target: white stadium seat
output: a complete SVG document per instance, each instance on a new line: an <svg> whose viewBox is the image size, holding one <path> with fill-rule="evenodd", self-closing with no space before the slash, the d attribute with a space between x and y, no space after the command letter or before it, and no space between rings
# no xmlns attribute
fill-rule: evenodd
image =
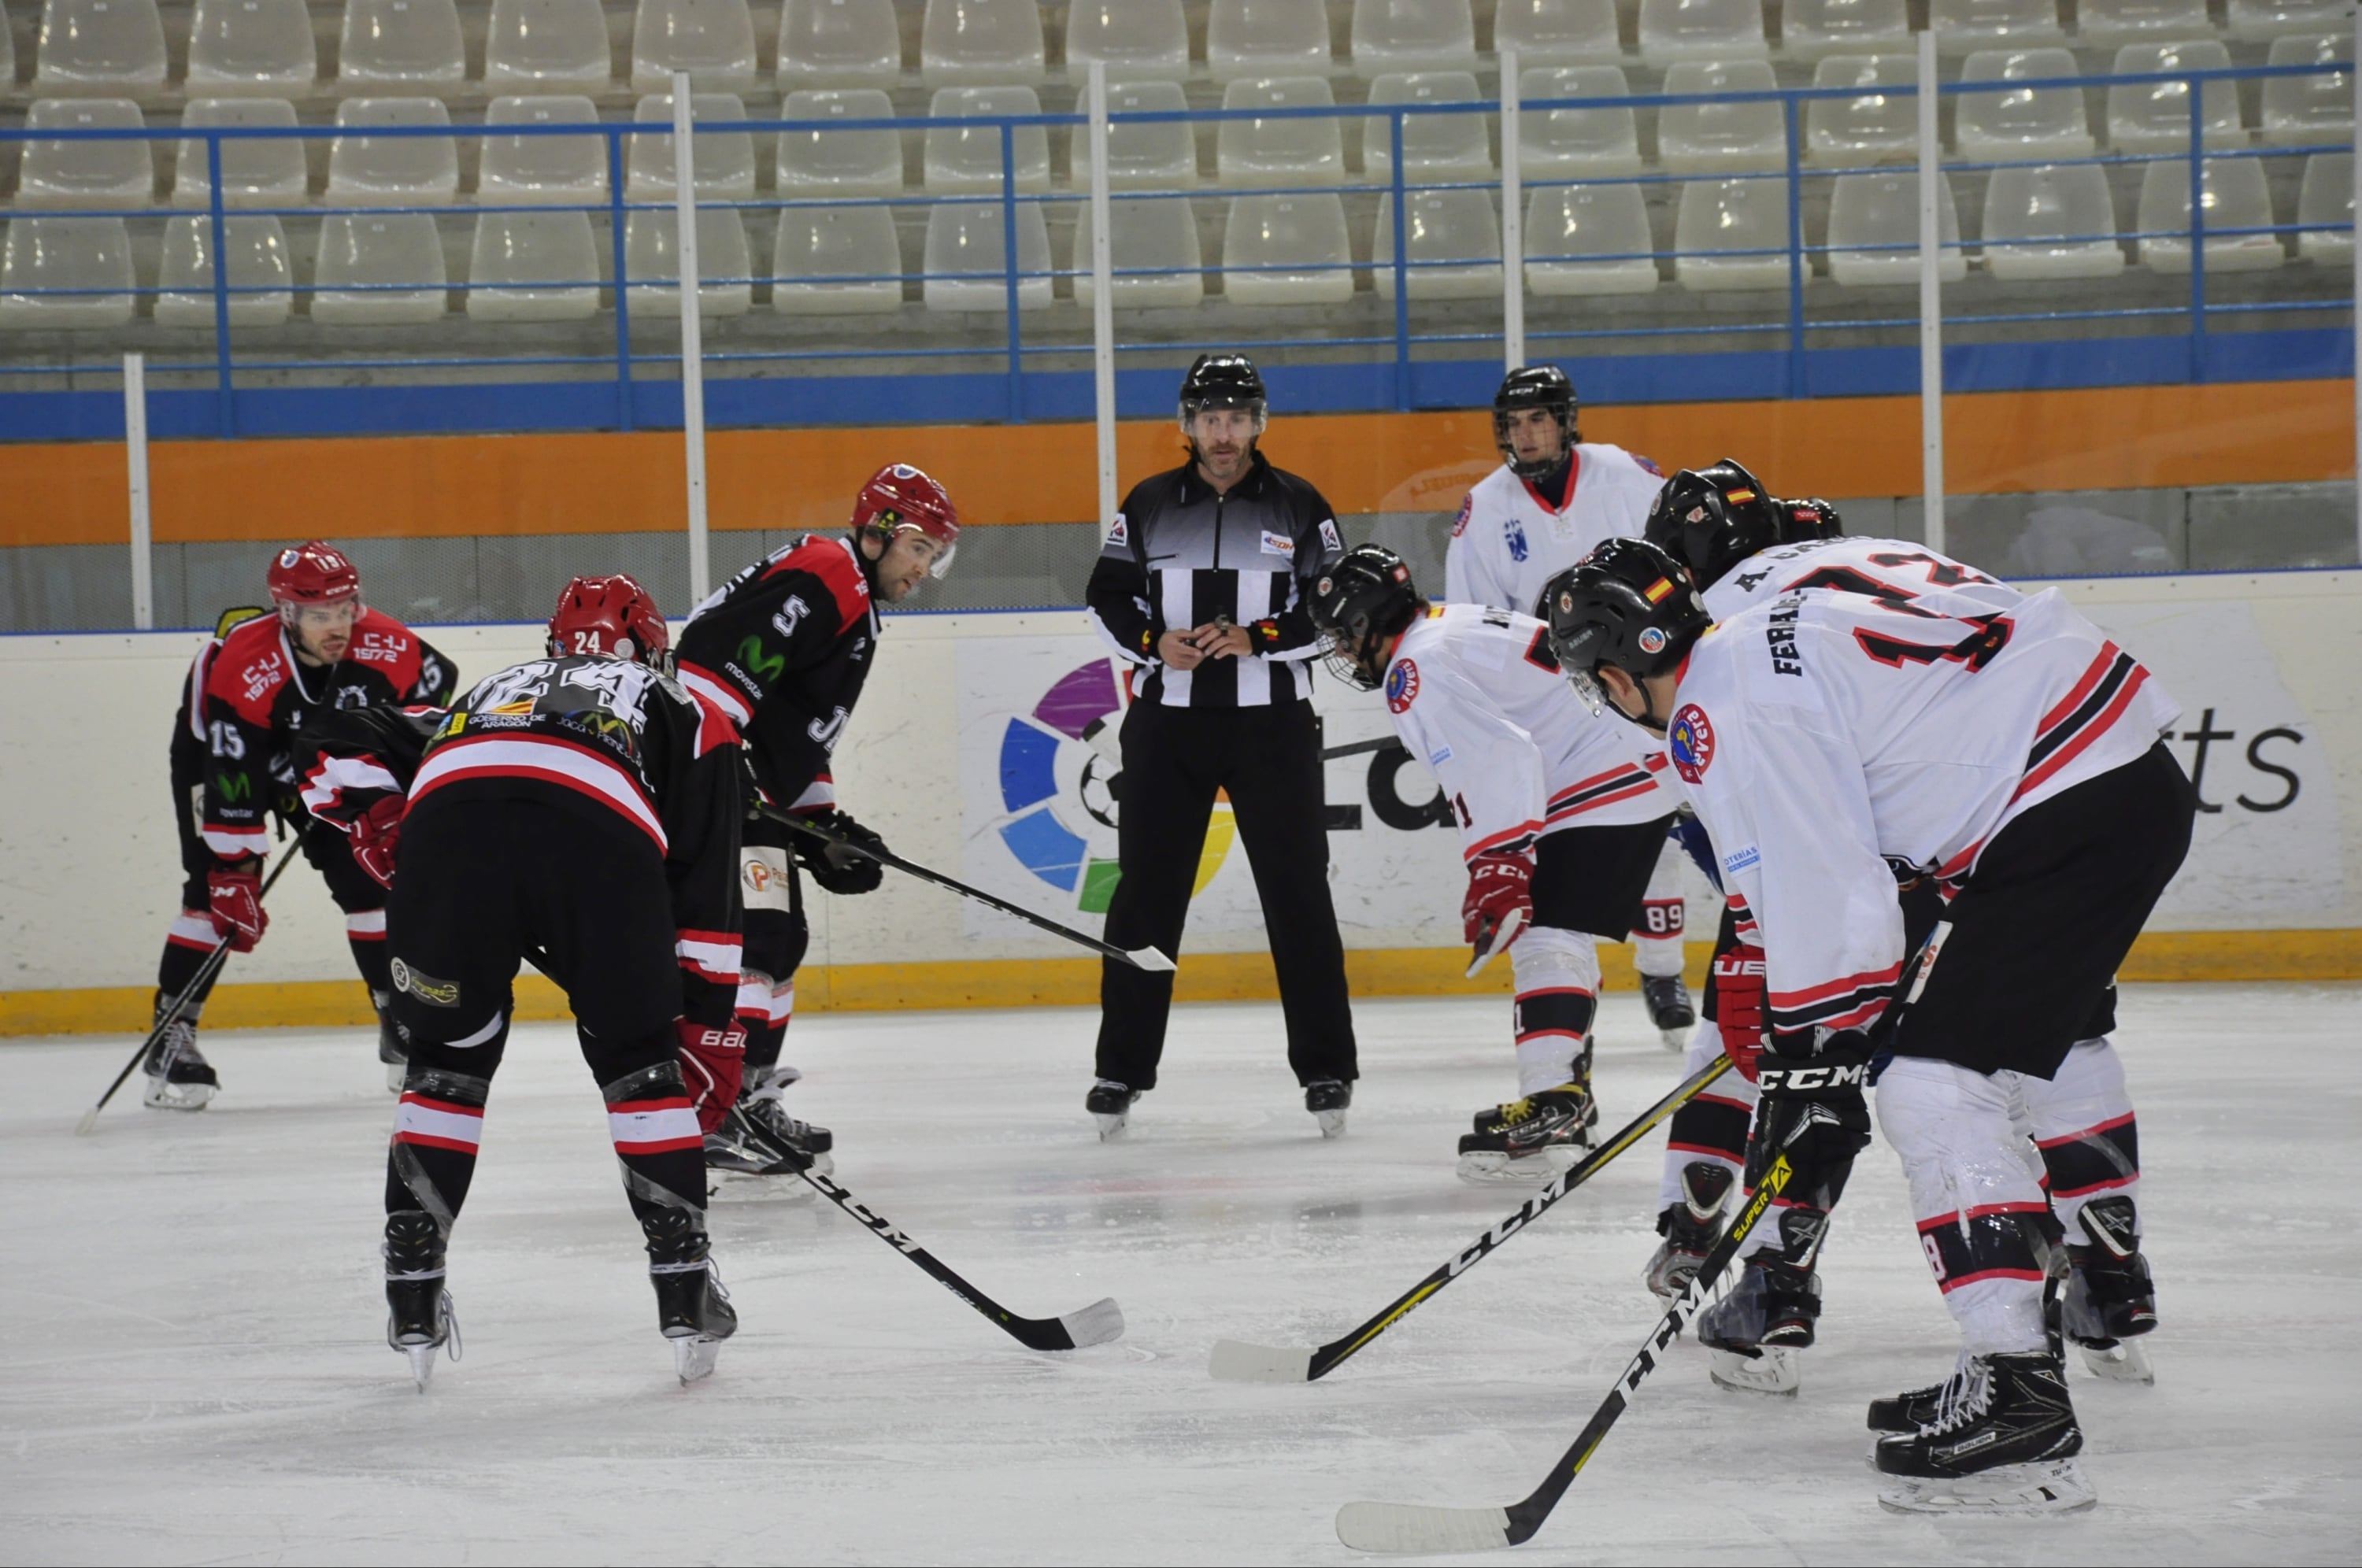
<svg viewBox="0 0 2362 1568"><path fill-rule="evenodd" d="M2226 0L2227 29L2235 39L2258 39L2293 34L2319 34L2340 29L2351 34L2353 13L2346 0Z"/></svg>
<svg viewBox="0 0 2362 1568"><path fill-rule="evenodd" d="M1403 143L1406 179L1485 178L1493 171L1487 116L1481 112L1462 115L1404 115ZM1368 101L1373 108L1399 104L1479 103L1485 98L1472 72L1429 71L1380 76L1372 83ZM1368 180L1382 181L1393 178L1392 117L1374 115L1363 120L1363 169Z"/></svg>
<svg viewBox="0 0 2362 1568"><path fill-rule="evenodd" d="M2160 41L2206 38L2213 30L2204 0L2077 0L2076 14L2078 40L2088 46L2110 46L2147 39Z"/></svg>
<svg viewBox="0 0 2362 1568"><path fill-rule="evenodd" d="M8 23L5 5L0 5L0 91L13 91L17 82L17 61L13 32Z"/></svg>
<svg viewBox="0 0 2362 1568"><path fill-rule="evenodd" d="M1067 76L1077 86L1087 81L1090 62L1104 61L1109 82L1170 81L1177 83L1187 75L1190 61L1188 26L1180 0L1076 0L1067 7L1065 49Z"/></svg>
<svg viewBox="0 0 2362 1568"><path fill-rule="evenodd" d="M2273 66L2344 64L2344 70L2265 79L2261 92L2261 125L2263 140L2272 145L2294 146L2351 140L2355 123L2352 33L2282 38L2271 43L2268 62Z"/></svg>
<svg viewBox="0 0 2362 1568"><path fill-rule="evenodd" d="M2345 232L2313 231L2301 234L2297 244L2300 257L2323 266L2352 268L2355 257L2354 215L2354 169L2352 153L2321 153L2308 157L2301 179L2296 218L2299 226L2345 225Z"/></svg>
<svg viewBox="0 0 2362 1568"><path fill-rule="evenodd" d="M1535 193L1529 204L1524 229L1527 287L1537 295L1552 296L1653 293L1661 283L1644 196L1637 184L1565 186Z"/></svg>
<svg viewBox="0 0 2362 1568"><path fill-rule="evenodd" d="M1004 165L1001 127L994 125L931 127L925 134L922 171L925 190L934 193L998 193L1002 188ZM1028 86L941 88L932 95L929 116L939 119L1041 115L1037 93ZM1046 127L1033 125L1015 127L1009 151L1017 191L1043 193L1051 186Z"/></svg>
<svg viewBox="0 0 2362 1568"><path fill-rule="evenodd" d="M332 214L323 220L309 308L313 321L333 325L423 325L438 321L446 315L447 278L443 243L436 218L426 214Z"/></svg>
<svg viewBox="0 0 2362 1568"><path fill-rule="evenodd" d="M492 0L485 49L484 85L489 92L517 91L543 94L605 89L613 75L609 35L600 0Z"/></svg>
<svg viewBox="0 0 2362 1568"><path fill-rule="evenodd" d="M1680 61L1666 69L1661 90L1665 94L1715 94L1715 102L1667 105L1659 110L1659 160L1671 173L1711 173L1783 168L1787 153L1783 105L1776 99L1737 100L1722 95L1770 92L1778 86L1769 61L1742 61L1731 62Z"/></svg>
<svg viewBox="0 0 2362 1568"><path fill-rule="evenodd" d="M1116 308L1187 308L1199 304L1204 293L1198 225L1191 203L1187 198L1157 198L1111 202L1110 246L1111 299ZM1076 304L1087 309L1095 303L1096 292L1089 271L1095 226L1088 204L1080 206L1074 253ZM1123 271L1169 268L1174 271L1126 277Z"/></svg>
<svg viewBox="0 0 2362 1568"><path fill-rule="evenodd" d="M494 99L487 107L478 186L479 197L489 203L573 203L604 198L608 193L608 143L600 135L497 135L502 126L556 126L595 123L599 116L590 98L577 94L506 96Z"/></svg>
<svg viewBox="0 0 2362 1568"><path fill-rule="evenodd" d="M1840 175L1834 182L1829 211L1827 270L1834 282L1849 286L1915 284L1919 277L1919 179L1915 171ZM1948 176L1938 171L1938 237L1944 247L1937 259L1938 276L1945 282L1960 282L1968 272L1966 253L1957 247L1960 237L1957 205Z"/></svg>
<svg viewBox="0 0 2362 1568"><path fill-rule="evenodd" d="M743 315L752 304L751 259L745 228L737 208L701 208L697 215L701 309L717 315ZM632 281L632 311L660 316L679 315L678 215L672 211L633 211L626 218L626 270ZM752 198L756 185L752 132L692 132L694 192L701 200ZM677 192L677 137L667 132L634 134L626 151L626 196L635 201L670 201ZM692 120L727 123L750 117L735 94L696 93L690 98ZM675 112L672 94L651 94L640 99L635 110L635 123L670 126Z"/></svg>
<svg viewBox="0 0 2362 1568"><path fill-rule="evenodd" d="M1332 62L1332 45L1326 9L1321 0L1210 0L1207 30L1206 59L1213 81L1227 85L1242 80L1328 72Z"/></svg>
<svg viewBox="0 0 2362 1568"><path fill-rule="evenodd" d="M1355 72L1366 79L1391 72L1473 65L1474 61L1474 29L1470 0L1353 0L1349 30L1349 51Z"/></svg>
<svg viewBox="0 0 2362 1568"><path fill-rule="evenodd" d="M781 210L775 235L771 305L778 313L796 315L869 314L898 311L902 304L901 258L891 209L880 206L821 206Z"/></svg>
<svg viewBox="0 0 2362 1568"><path fill-rule="evenodd" d="M1193 127L1184 120L1126 124L1117 119L1109 127L1109 176L1111 190L1165 190L1194 187L1199 182L1197 143ZM1110 116L1131 113L1171 113L1187 109L1186 92L1176 82L1147 81L1111 85L1109 91ZM1078 132L1069 139L1069 183L1078 192L1089 189L1087 135Z"/></svg>
<svg viewBox="0 0 2362 1568"><path fill-rule="evenodd" d="M471 248L466 309L471 319L497 321L546 321L590 318L597 312L600 256L589 215L577 212L483 214L479 216Z"/></svg>
<svg viewBox="0 0 2362 1568"><path fill-rule="evenodd" d="M155 182L153 144L139 138L96 140L27 140L19 167L17 204L28 206L143 206L153 200ZM127 99L44 100L33 102L24 120L25 130L124 130L145 128L140 106Z"/></svg>
<svg viewBox="0 0 2362 1568"><path fill-rule="evenodd" d="M2278 268L2285 261L2285 251L2277 232L2214 235L2214 228L2269 230L2275 220L2263 162L2253 158L2203 160L2202 183L2204 217L2209 232L2204 238L2204 264L2210 272L2262 271ZM2191 267L2190 237L2164 232L2187 229L2191 222L2189 171L2185 161L2178 160L2148 164L2144 173L2136 215L2140 262L2150 271L2186 275Z"/></svg>
<svg viewBox="0 0 2362 1568"><path fill-rule="evenodd" d="M1036 85L1043 80L1045 50L1040 8L1035 0L927 0L922 20L921 49L921 75L928 87Z"/></svg>
<svg viewBox="0 0 2362 1568"><path fill-rule="evenodd" d="M1910 58L1915 49L1904 0L1784 0L1781 28L1783 47L1791 59L1820 62L1832 55L1896 53Z"/></svg>
<svg viewBox="0 0 2362 1568"><path fill-rule="evenodd" d="M902 72L902 43L891 0L783 0L778 37L777 82L782 94L800 89L831 88L894 88Z"/></svg>
<svg viewBox="0 0 2362 1568"><path fill-rule="evenodd" d="M1964 159L1995 160L2087 155L2097 146L2088 120L2082 90L2075 87L2045 87L1964 93L1956 97L1955 147ZM2017 82L2079 75L2072 53L2064 48L1981 50L1970 56L1962 68L1962 83Z"/></svg>
<svg viewBox="0 0 2362 1568"><path fill-rule="evenodd" d="M1341 198L1334 194L1239 196L1231 201L1225 224L1223 287L1229 303L1241 305L1297 305L1343 303L1353 293L1351 243Z"/></svg>
<svg viewBox="0 0 2362 1568"><path fill-rule="evenodd" d="M1551 66L1618 65L1623 57L1615 0L1501 0L1495 12L1494 43L1496 53L1516 50L1521 70Z"/></svg>
<svg viewBox="0 0 2362 1568"><path fill-rule="evenodd" d="M751 198L756 187L753 133L745 131L693 131L693 175L696 193L702 197ZM635 199L670 197L677 179L676 138L668 128L659 132L638 131L628 138L625 153L626 191ZM742 100L734 94L694 93L690 96L692 122L738 123L751 118ZM674 95L665 93L644 95L635 106L635 124L670 127L674 118Z"/></svg>
<svg viewBox="0 0 2362 1568"><path fill-rule="evenodd" d="M241 93L292 96L308 94L318 84L317 52L311 20L304 0L196 0L192 16L185 78L189 91L211 95Z"/></svg>
<svg viewBox="0 0 2362 1568"><path fill-rule="evenodd" d="M887 93L876 88L796 90L784 98L779 117L790 121L845 121L844 130L782 131L777 139L776 184L779 196L789 198L829 196L892 196L903 189L904 165L901 133L889 126L862 127L858 121L892 119L894 107ZM811 238L816 245L834 242L825 234Z"/></svg>
<svg viewBox="0 0 2362 1568"><path fill-rule="evenodd" d="M1910 55L1887 54L1873 56L1831 56L1817 62L1812 83L1816 89L1848 88L1859 90L1860 96L1809 100L1804 107L1805 155L1827 163L1854 163L1907 158L1915 160L1917 98L1910 90L1916 82L1916 62Z"/></svg>
<svg viewBox="0 0 2362 1568"><path fill-rule="evenodd" d="M447 204L456 199L459 177L456 138L370 136L369 129L381 127L448 127L448 113L440 99L405 98L350 98L339 105L336 119L340 134L330 144L326 197L332 204Z"/></svg>
<svg viewBox="0 0 2362 1568"><path fill-rule="evenodd" d="M1404 206L1406 276L1410 299L1499 299L1504 287L1499 219L1490 195L1481 189L1407 192ZM1380 197L1373 239L1374 282L1379 298L1390 301L1395 297L1393 195L1389 193Z"/></svg>
<svg viewBox="0 0 2362 1568"><path fill-rule="evenodd" d="M376 91L402 88L440 93L458 88L466 78L466 49L455 0L347 0L341 28L337 76L339 85Z"/></svg>
<svg viewBox="0 0 2362 1568"><path fill-rule="evenodd" d="M285 236L278 217L240 215L224 218L224 248L229 259L226 285L233 290L259 289L262 293L230 293L226 303L232 326L269 326L285 323L292 308L292 274ZM212 328L215 326L215 266L212 252L212 221L209 215L186 215L169 220L164 232L154 318L160 326Z"/></svg>
<svg viewBox="0 0 2362 1568"><path fill-rule="evenodd" d="M1998 169L1992 173L1984 201L1981 240L1984 269L1992 276L2008 281L2055 280L2107 277L2120 273L2125 266L2106 171L2097 165L2077 164Z"/></svg>
<svg viewBox="0 0 2362 1568"><path fill-rule="evenodd" d="M1694 291L1786 288L1789 282L1787 182L1783 179L1694 181L1683 185L1675 223L1675 279L1682 287ZM1810 256L1805 258L1805 275L1811 272Z"/></svg>
<svg viewBox="0 0 2362 1568"><path fill-rule="evenodd" d="M1661 67L1682 59L1723 61L1767 59L1769 52L1762 11L1756 0L1639 0L1639 39L1640 55L1650 65Z"/></svg>
<svg viewBox="0 0 2362 1568"><path fill-rule="evenodd" d="M1217 133L1217 179L1230 185L1296 185L1341 182L1344 175L1341 122L1338 117L1309 116L1220 121ZM1330 85L1325 78L1299 77L1234 82L1226 89L1221 105L1225 110L1327 107L1335 104Z"/></svg>
<svg viewBox="0 0 2362 1568"><path fill-rule="evenodd" d="M756 49L752 16L746 0L638 0L633 27L631 83L636 93L668 90L676 71L687 71L693 91L746 93L756 85Z"/></svg>
<svg viewBox="0 0 2362 1568"><path fill-rule="evenodd" d="M225 204L282 205L303 202L309 185L304 143L296 139L224 138L220 143ZM294 106L282 99L195 99L187 104L181 117L183 129L253 127L293 128L298 123ZM178 205L209 204L211 197L210 163L205 140L190 137L180 143L171 200Z"/></svg>
<svg viewBox="0 0 2362 1568"><path fill-rule="evenodd" d="M1635 110L1627 105L1551 109L1523 108L1519 116L1521 178L1530 181L1600 178L1639 173L1642 167ZM1520 72L1520 95L1523 102L1627 96L1628 89L1622 68L1610 65L1551 68Z"/></svg>
<svg viewBox="0 0 2362 1568"><path fill-rule="evenodd" d="M157 0L45 0L39 30L31 90L36 94L110 90L132 94L154 94L163 87L167 67L166 41Z"/></svg>
<svg viewBox="0 0 2362 1568"><path fill-rule="evenodd" d="M925 245L922 297L927 309L948 312L988 311L1006 314L1007 293L1004 211L999 204L960 204L930 208ZM1043 207L1037 203L1024 203L1016 207L1018 302L1020 310L1047 307L1054 299L1053 264Z"/></svg>
<svg viewBox="0 0 2362 1568"><path fill-rule="evenodd" d="M2184 82L2112 84L2107 94L2108 145L2119 152L2187 151L2190 135L2190 83ZM2188 43L2127 44L2118 50L2112 68L2115 75L2136 75L2183 70L2199 71L2226 69L2232 64L2226 47L2219 40L2206 39ZM2241 121L2236 82L2224 79L2202 84L2202 137L2206 147L2218 149L2246 146L2248 138Z"/></svg>
<svg viewBox="0 0 2362 1568"><path fill-rule="evenodd" d="M1959 54L1994 47L2052 44L2064 40L2054 0L1930 0L1930 24L1937 33L1939 50L1948 54Z"/></svg>
<svg viewBox="0 0 2362 1568"><path fill-rule="evenodd" d="M122 218L83 218L35 215L19 213L7 223L5 245L0 245L0 326L30 329L116 327L132 320L135 276L127 226ZM43 294L39 290L100 290L118 292Z"/></svg>

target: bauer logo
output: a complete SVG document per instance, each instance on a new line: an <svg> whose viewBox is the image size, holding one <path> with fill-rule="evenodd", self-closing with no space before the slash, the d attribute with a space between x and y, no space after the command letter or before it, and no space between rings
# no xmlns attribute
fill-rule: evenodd
<svg viewBox="0 0 2362 1568"><path fill-rule="evenodd" d="M1403 659L1395 664L1387 674L1385 689L1385 699L1389 711L1399 715L1412 705L1419 690L1420 679L1415 662L1409 659Z"/></svg>
<svg viewBox="0 0 2362 1568"><path fill-rule="evenodd" d="M1685 782L1698 784L1713 760L1715 743L1712 726L1704 710L1695 704L1685 704L1674 716L1667 733L1669 750L1676 771Z"/></svg>

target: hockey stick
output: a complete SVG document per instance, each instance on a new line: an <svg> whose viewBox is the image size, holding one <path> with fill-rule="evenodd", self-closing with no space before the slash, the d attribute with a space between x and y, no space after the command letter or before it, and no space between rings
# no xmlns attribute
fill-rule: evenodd
<svg viewBox="0 0 2362 1568"><path fill-rule="evenodd" d="M1572 1167L1556 1176L1520 1208L1368 1320L1340 1338L1312 1349L1271 1347L1230 1340L1216 1342L1209 1369L1217 1379L1265 1382L1308 1382L1325 1375L1479 1262L1654 1129L1731 1067L1727 1057L1719 1055Z"/></svg>
<svg viewBox="0 0 2362 1568"><path fill-rule="evenodd" d="M187 1006L189 998L202 990L223 967L233 939L226 934L212 949L191 981L186 985L105 1091L76 1124L75 1136L84 1136L93 1132L99 1114L164 1032L177 1021ZM258 906L292 860L301 845L300 836L282 855L258 889Z"/></svg>
<svg viewBox="0 0 2362 1568"><path fill-rule="evenodd" d="M1390 748L1402 749L1407 756L1407 749L1397 737L1388 736L1380 738L1360 741L1324 748L1320 753L1320 760L1325 762L1353 756L1378 752Z"/></svg>
<svg viewBox="0 0 2362 1568"><path fill-rule="evenodd" d="M1175 966L1173 959L1153 946L1126 950L1039 915L1018 905L903 858L885 849L874 850L843 838L809 821L767 805L758 808L764 816L830 845L877 861L1011 915L1061 937L1141 969L1154 972L1172 972Z"/></svg>
<svg viewBox="0 0 2362 1568"><path fill-rule="evenodd" d="M1729 1266L1752 1230L1793 1177L1793 1166L1782 1153L1764 1174L1760 1185L1550 1475L1526 1499L1505 1507L1461 1508L1381 1502L1352 1502L1341 1507L1335 1523L1340 1540L1352 1549L1373 1551L1419 1552L1473 1551L1520 1544L1532 1538L1579 1474L1665 1350L1676 1341L1721 1274Z"/></svg>
<svg viewBox="0 0 2362 1568"><path fill-rule="evenodd" d="M1120 1337L1126 1325L1116 1301L1107 1297L1071 1313L1052 1319L1034 1319L1013 1314L978 1290L902 1232L898 1226L864 1206L830 1176L813 1173L809 1160L791 1149L786 1152L798 1176L893 1247L975 1310L1030 1349L1045 1352L1063 1351L1110 1342Z"/></svg>
<svg viewBox="0 0 2362 1568"><path fill-rule="evenodd" d="M1513 944L1528 922L1526 911L1513 910L1497 924L1489 926L1481 934L1473 950L1472 960L1465 971L1464 978L1473 979L1478 977L1495 956Z"/></svg>

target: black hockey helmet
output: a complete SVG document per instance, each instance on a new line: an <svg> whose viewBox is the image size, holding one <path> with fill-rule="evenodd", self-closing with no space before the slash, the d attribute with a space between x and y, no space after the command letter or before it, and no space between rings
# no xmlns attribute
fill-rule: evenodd
<svg viewBox="0 0 2362 1568"><path fill-rule="evenodd" d="M1521 478L1539 478L1553 469L1579 439L1576 425L1580 403L1574 387L1563 370L1553 365L1525 366L1507 373L1493 402L1496 443L1507 465ZM1556 415L1564 441L1561 458L1545 462L1520 462L1508 438L1508 416L1512 412L1529 408L1544 408Z"/></svg>
<svg viewBox="0 0 2362 1568"><path fill-rule="evenodd" d="M1542 602L1554 658L1594 714L1611 707L1596 678L1601 666L1613 665L1637 679L1664 674L1673 669L1713 622L1691 574L1670 553L1649 540L1617 537L1606 540L1573 567L1550 580Z"/></svg>
<svg viewBox="0 0 2362 1568"><path fill-rule="evenodd" d="M1684 566L1698 587L1711 586L1741 559L1791 539L1786 510L1748 469L1728 458L1702 469L1682 469L1666 482L1652 503L1642 534Z"/></svg>
<svg viewBox="0 0 2362 1568"><path fill-rule="evenodd" d="M1257 434L1264 427L1267 406L1266 388L1251 359L1239 353L1205 353L1196 359L1181 385L1178 401L1178 418L1183 432L1187 435L1194 414L1208 408L1244 409L1253 414Z"/></svg>
<svg viewBox="0 0 2362 1568"><path fill-rule="evenodd" d="M1308 598L1308 610L1314 625L1329 642L1325 661L1331 673L1362 690L1376 690L1385 678L1384 648L1408 625L1422 603L1407 564L1396 552L1377 544L1356 546L1320 574Z"/></svg>
<svg viewBox="0 0 2362 1568"><path fill-rule="evenodd" d="M1814 540L1832 539L1843 536L1845 530L1840 515L1828 502L1817 498L1786 500L1779 503L1783 517L1783 544L1795 544Z"/></svg>

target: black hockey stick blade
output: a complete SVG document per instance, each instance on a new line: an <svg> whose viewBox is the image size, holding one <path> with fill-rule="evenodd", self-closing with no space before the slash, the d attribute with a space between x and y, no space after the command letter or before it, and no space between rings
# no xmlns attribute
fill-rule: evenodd
<svg viewBox="0 0 2362 1568"><path fill-rule="evenodd" d="M843 838L809 821L767 805L760 808L763 815L822 842L877 861L981 903L1111 958L1146 971L1170 972L1176 968L1173 958L1153 946L1126 950L1042 916L1031 911L887 851L874 850Z"/></svg>
<svg viewBox="0 0 2362 1568"><path fill-rule="evenodd" d="M1341 1508L1335 1523L1340 1540L1349 1548L1375 1552L1440 1552L1478 1551L1519 1544L1531 1540L1587 1463L1661 1355L1677 1339L1760 1219L1794 1177L1785 1154L1780 1154L1681 1297L1674 1302L1549 1476L1526 1499L1505 1507L1462 1508L1385 1502L1352 1502Z"/></svg>
<svg viewBox="0 0 2362 1568"><path fill-rule="evenodd" d="M1304 1383L1325 1375L1442 1289L1653 1130L1730 1068L1728 1057L1718 1055L1571 1167L1555 1176L1521 1207L1374 1315L1343 1336L1317 1347L1274 1347L1231 1340L1218 1341L1210 1355L1209 1373L1219 1380Z"/></svg>
<svg viewBox="0 0 2362 1568"><path fill-rule="evenodd" d="M219 940L163 1017L157 1022L107 1088L76 1123L75 1136L86 1136L94 1131L98 1116L159 1039L182 1016L190 996L205 988L224 966L231 947L231 938L225 936ZM300 848L301 839L290 845L260 885L257 896L258 904L266 896Z"/></svg>
<svg viewBox="0 0 2362 1568"><path fill-rule="evenodd" d="M1058 1318L1036 1319L1010 1312L920 1246L893 1223L859 1202L831 1176L816 1174L807 1162L796 1166L796 1174L981 1315L1029 1349L1045 1352L1066 1351L1110 1342L1122 1335L1126 1324L1114 1299L1107 1297Z"/></svg>

